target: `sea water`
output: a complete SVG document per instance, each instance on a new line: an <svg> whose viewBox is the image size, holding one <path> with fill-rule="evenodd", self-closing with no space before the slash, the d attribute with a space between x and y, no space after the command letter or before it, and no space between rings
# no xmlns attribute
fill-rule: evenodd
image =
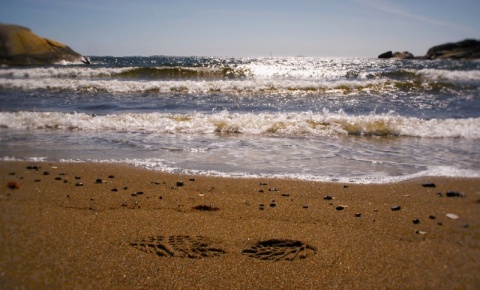
<svg viewBox="0 0 480 290"><path fill-rule="evenodd" d="M0 159L19 160L116 162L169 172L244 177L264 176L340 182L379 183L424 176L480 177L480 61L391 60L359 58L266 57L262 58L190 57L153 56L149 57L91 57L92 65L75 64L34 67L0 67Z"/></svg>

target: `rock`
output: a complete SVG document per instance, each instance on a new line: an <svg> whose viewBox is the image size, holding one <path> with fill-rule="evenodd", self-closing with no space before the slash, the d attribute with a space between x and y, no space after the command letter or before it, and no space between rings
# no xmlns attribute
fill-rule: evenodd
<svg viewBox="0 0 480 290"><path fill-rule="evenodd" d="M393 54L392 58L403 59L413 59L414 57L415 56L411 53L407 51L402 51L404 52L397 52L393 53Z"/></svg>
<svg viewBox="0 0 480 290"><path fill-rule="evenodd" d="M423 187L435 188L436 186L436 184L434 183L427 182L429 183L423 183L422 186Z"/></svg>
<svg viewBox="0 0 480 290"><path fill-rule="evenodd" d="M67 62L72 63L80 63L89 64L90 62L88 58L79 54L66 45L50 39L40 37L27 28L15 25L4 24L0 24L0 65L41 65L58 64Z"/></svg>
<svg viewBox="0 0 480 290"><path fill-rule="evenodd" d="M424 57L426 59L480 59L480 41L473 39L468 39L453 43L448 43L435 46L429 49Z"/></svg>
<svg viewBox="0 0 480 290"><path fill-rule="evenodd" d="M388 51L386 52L385 52L379 55L378 58L383 59L387 59L392 57L393 55L392 51Z"/></svg>
<svg viewBox="0 0 480 290"><path fill-rule="evenodd" d="M407 51L399 52L392 53L392 51L388 51L384 53L383 53L378 56L378 58L383 59L395 58L400 59L413 59L414 57L415 56L411 53Z"/></svg>

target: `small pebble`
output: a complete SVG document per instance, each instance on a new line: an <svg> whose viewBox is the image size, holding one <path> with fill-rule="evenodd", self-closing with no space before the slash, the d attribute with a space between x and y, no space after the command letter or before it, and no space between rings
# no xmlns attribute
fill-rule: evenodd
<svg viewBox="0 0 480 290"><path fill-rule="evenodd" d="M420 220L419 219L415 219L411 221L415 224L419 224L420 222Z"/></svg>
<svg viewBox="0 0 480 290"><path fill-rule="evenodd" d="M451 213L446 214L447 217L451 219L457 219L460 217L458 215Z"/></svg>
<svg viewBox="0 0 480 290"><path fill-rule="evenodd" d="M138 195L141 195L145 193L142 191L140 191L135 193Z"/></svg>
<svg viewBox="0 0 480 290"><path fill-rule="evenodd" d="M103 180L101 179L96 179L96 183L98 184L102 184L103 182Z"/></svg>
<svg viewBox="0 0 480 290"><path fill-rule="evenodd" d="M131 196L135 196L134 197L138 195L136 193L132 193Z"/></svg>
<svg viewBox="0 0 480 290"><path fill-rule="evenodd" d="M347 185L343 185L343 188L349 188L349 186Z"/></svg>
<svg viewBox="0 0 480 290"><path fill-rule="evenodd" d="M55 180L62 180L61 177L56 177Z"/></svg>
<svg viewBox="0 0 480 290"><path fill-rule="evenodd" d="M263 193L265 191L261 189L261 190L258 191L261 193Z"/></svg>
<svg viewBox="0 0 480 290"><path fill-rule="evenodd" d="M122 188L125 190L127 190L129 188L126 186Z"/></svg>
<svg viewBox="0 0 480 290"><path fill-rule="evenodd" d="M303 209L304 207L306 209L310 207L307 205L303 205Z"/></svg>
<svg viewBox="0 0 480 290"><path fill-rule="evenodd" d="M340 211L345 209L345 206L341 205L340 205L336 207L336 210Z"/></svg>
<svg viewBox="0 0 480 290"><path fill-rule="evenodd" d="M68 179L67 181L65 178L64 183L68 183Z"/></svg>
<svg viewBox="0 0 480 290"><path fill-rule="evenodd" d="M270 207L276 207L276 204L274 203L270 203Z"/></svg>
<svg viewBox="0 0 480 290"><path fill-rule="evenodd" d="M438 191L437 196L442 197L443 197L443 196L442 192L439 192Z"/></svg>
<svg viewBox="0 0 480 290"><path fill-rule="evenodd" d="M465 194L461 193L462 192L448 191L446 194L447 197L465 197Z"/></svg>
<svg viewBox="0 0 480 290"><path fill-rule="evenodd" d="M118 190L118 188L114 188L110 191L115 192L119 191Z"/></svg>
<svg viewBox="0 0 480 290"><path fill-rule="evenodd" d="M11 176L16 175L14 174L16 173L12 172L8 174Z"/></svg>
<svg viewBox="0 0 480 290"><path fill-rule="evenodd" d="M41 180L37 179L35 179L34 182L41 182Z"/></svg>
<svg viewBox="0 0 480 290"><path fill-rule="evenodd" d="M333 199L332 196L326 195L328 196L324 196L324 200L332 200Z"/></svg>
<svg viewBox="0 0 480 290"><path fill-rule="evenodd" d="M436 187L435 183L423 183L422 186L424 187L435 188Z"/></svg>
<svg viewBox="0 0 480 290"><path fill-rule="evenodd" d="M468 228L470 226L467 224L463 224L462 227L464 228Z"/></svg>
<svg viewBox="0 0 480 290"><path fill-rule="evenodd" d="M163 199L163 197L161 196L159 196L159 199Z"/></svg>
<svg viewBox="0 0 480 290"><path fill-rule="evenodd" d="M357 213L356 212L355 217L361 217L361 213Z"/></svg>
<svg viewBox="0 0 480 290"><path fill-rule="evenodd" d="M194 178L190 178L189 181L193 181L192 182L197 180Z"/></svg>
<svg viewBox="0 0 480 290"><path fill-rule="evenodd" d="M433 215L430 215L429 217L430 219L434 219L437 218Z"/></svg>
<svg viewBox="0 0 480 290"><path fill-rule="evenodd" d="M277 188L269 188L269 191L279 191L279 189Z"/></svg>
<svg viewBox="0 0 480 290"><path fill-rule="evenodd" d="M428 233L427 232L418 230L415 232L418 234L424 235Z"/></svg>
<svg viewBox="0 0 480 290"><path fill-rule="evenodd" d="M76 178L78 180L82 178L79 176L75 176L75 180Z"/></svg>
<svg viewBox="0 0 480 290"><path fill-rule="evenodd" d="M115 176L113 175L109 175L108 178L115 178Z"/></svg>
<svg viewBox="0 0 480 290"><path fill-rule="evenodd" d="M183 181L178 181L177 183L176 181L176 186L180 187L185 185L184 184Z"/></svg>
<svg viewBox="0 0 480 290"><path fill-rule="evenodd" d="M268 184L263 182L259 184L262 186L266 186Z"/></svg>
<svg viewBox="0 0 480 290"><path fill-rule="evenodd" d="M442 226L444 224L441 222L436 223L440 226Z"/></svg>
<svg viewBox="0 0 480 290"><path fill-rule="evenodd" d="M288 197L291 195L287 193L285 193L281 195L284 197Z"/></svg>
<svg viewBox="0 0 480 290"><path fill-rule="evenodd" d="M83 186L83 183L76 183L75 186Z"/></svg>
<svg viewBox="0 0 480 290"><path fill-rule="evenodd" d="M402 208L398 205L393 205L395 206L392 206L391 210L393 211L397 211L401 209Z"/></svg>
<svg viewBox="0 0 480 290"><path fill-rule="evenodd" d="M47 171L43 172L43 175L47 175L51 174Z"/></svg>

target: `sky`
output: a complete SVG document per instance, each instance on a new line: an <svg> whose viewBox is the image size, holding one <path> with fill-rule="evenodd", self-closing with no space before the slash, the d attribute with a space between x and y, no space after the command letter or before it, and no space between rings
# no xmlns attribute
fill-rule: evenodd
<svg viewBox="0 0 480 290"><path fill-rule="evenodd" d="M68 45L77 52L89 56L145 56L158 55L181 56L225 56L250 57L271 56L375 57L386 51L409 51L417 56L424 55L431 46L471 38L480 39L480 0L290 0L120 0L0 0L0 23L21 25L29 28L37 35L55 40Z"/></svg>

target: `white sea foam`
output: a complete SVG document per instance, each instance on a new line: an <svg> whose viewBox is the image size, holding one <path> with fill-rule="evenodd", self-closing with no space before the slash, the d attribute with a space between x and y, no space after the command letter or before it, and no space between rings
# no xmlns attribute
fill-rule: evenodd
<svg viewBox="0 0 480 290"><path fill-rule="evenodd" d="M465 81L480 81L480 70L461 71L453 70L429 69L422 69L416 72L417 75L426 77L435 80L444 80Z"/></svg>
<svg viewBox="0 0 480 290"><path fill-rule="evenodd" d="M332 113L325 109L323 112L275 113L231 113L227 111L210 114L197 113L193 114L147 113L132 113L101 115L94 116L82 113L40 112L0 112L0 127L16 129L45 129L95 131L104 131L108 130L121 131L184 134L225 134L230 133L252 135L281 136L325 136L340 135L405 136L431 138L453 138L480 139L480 118L456 119L433 119L427 120L411 117L403 117L393 112L386 114L373 114L357 116L345 114L341 111Z"/></svg>

